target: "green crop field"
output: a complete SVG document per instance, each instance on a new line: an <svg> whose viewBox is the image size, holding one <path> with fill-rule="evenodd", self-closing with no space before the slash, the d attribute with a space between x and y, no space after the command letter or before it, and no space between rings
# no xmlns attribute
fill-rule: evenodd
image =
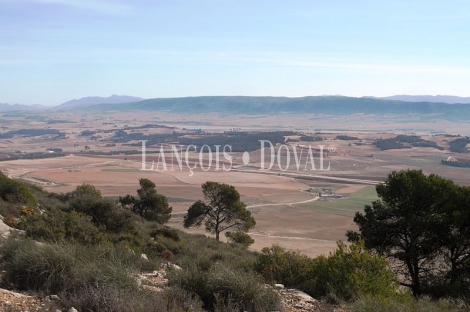
<svg viewBox="0 0 470 312"><path fill-rule="evenodd" d="M344 216L348 216L353 217L357 211L363 211L364 205L369 204L378 199L378 197L374 186L368 186L361 190L352 194L348 197L341 199L334 199L318 200L301 206L312 209L321 212Z"/></svg>

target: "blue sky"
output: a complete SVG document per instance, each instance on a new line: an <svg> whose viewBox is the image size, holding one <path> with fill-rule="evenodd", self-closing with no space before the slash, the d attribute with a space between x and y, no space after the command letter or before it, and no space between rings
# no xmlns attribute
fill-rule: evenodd
<svg viewBox="0 0 470 312"><path fill-rule="evenodd" d="M397 94L440 94L470 96L470 2L466 0L417 1L275 0L164 0L147 1L75 0L0 0L0 103L10 103L56 105L74 98L97 95L125 94L148 98L208 95L244 95L299 96L333 94L353 96L385 96Z"/></svg>

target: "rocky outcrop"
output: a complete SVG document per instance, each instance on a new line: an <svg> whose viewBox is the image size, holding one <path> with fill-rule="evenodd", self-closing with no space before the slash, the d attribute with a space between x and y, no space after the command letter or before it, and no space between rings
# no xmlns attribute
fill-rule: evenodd
<svg viewBox="0 0 470 312"><path fill-rule="evenodd" d="M272 286L266 284L266 287L274 289L279 295L281 299L284 308L284 312L344 312L343 307L339 306L335 306L330 304L326 304L315 299L309 295L303 292L296 289L291 289L285 288L283 284L275 284Z"/></svg>
<svg viewBox="0 0 470 312"><path fill-rule="evenodd" d="M0 218L0 237L5 238L9 236L12 229L12 228L7 225L3 222L3 218Z"/></svg>
<svg viewBox="0 0 470 312"><path fill-rule="evenodd" d="M43 299L11 291L4 289L0 289L0 311L56 311L55 304L50 300Z"/></svg>

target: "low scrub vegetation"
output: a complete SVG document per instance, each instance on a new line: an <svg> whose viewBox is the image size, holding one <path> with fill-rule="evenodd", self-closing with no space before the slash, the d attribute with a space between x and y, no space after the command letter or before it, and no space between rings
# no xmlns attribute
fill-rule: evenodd
<svg viewBox="0 0 470 312"><path fill-rule="evenodd" d="M366 210L365 216L358 214L355 220L360 225L360 233L349 232L350 244L339 242L336 250L328 255L310 258L297 251L288 250L276 245L263 249L260 254L246 249L254 241L244 232L248 227L229 214L230 220L238 222L225 232L230 244L200 235L191 235L166 226L171 210L165 197L157 192L151 181L142 178L136 198L130 195L115 200L104 198L94 186L85 184L66 194L48 193L38 187L0 176L0 208L2 213L14 211L4 222L24 231L22 235L13 235L0 243L0 268L2 272L2 287L37 293L42 296L57 294L61 299L59 304L64 310L73 307L81 311L173 311L215 311L280 311L284 309L280 296L269 284L281 283L290 288L297 288L316 298L325 298L341 304L349 311L464 311L469 302L468 277L468 188L460 187L434 177L426 178L419 172L405 172L398 175L392 174L385 186L378 186L383 203L377 202ZM369 220L368 216L379 208L384 212L388 211L388 200L395 198L386 192L395 179L403 176L410 178L400 185L409 186L419 180L422 198L426 197L426 187L430 187L437 199L443 191L447 194L441 205L427 207L431 210L439 208L442 215L434 213L433 224L446 225L439 240L433 236L422 253L441 261L453 260L456 266L446 271L447 266L442 266L435 279L423 278L422 289L431 299L417 295L414 287L410 291L397 277L401 277L392 270L383 250L375 248L369 232L373 229L380 230L383 226L374 227L366 221L383 221L390 215L394 221L401 220L395 215L386 214ZM146 287L135 277L140 273L153 271L166 265L167 285L157 292ZM234 202L244 220L254 225L254 218L244 213L245 205L239 201L238 192L228 186L210 182L229 189L226 202ZM420 213L414 225L425 219L427 208L412 208ZM433 247L442 247L442 253L426 253ZM419 193L399 191L395 195L408 194L410 198ZM214 208L205 203L202 208L209 212ZM452 247L457 255L444 246ZM419 230L420 236L428 233ZM400 229L397 223L393 228Z"/></svg>
<svg viewBox="0 0 470 312"><path fill-rule="evenodd" d="M364 250L363 245L357 244L348 246L338 241L338 248L328 256L319 256L315 258L310 258L295 251L288 251L281 247L276 245L269 248L264 248L256 264L257 271L263 274L266 279L273 283L283 283L287 286L300 289L315 297L332 296L344 301L351 301L364 296L391 297L399 295L398 288L398 282L388 267L388 263L385 259Z"/></svg>

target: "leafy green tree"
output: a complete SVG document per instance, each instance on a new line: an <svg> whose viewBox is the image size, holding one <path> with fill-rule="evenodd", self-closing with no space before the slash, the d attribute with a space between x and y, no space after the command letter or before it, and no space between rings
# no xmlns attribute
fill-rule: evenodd
<svg viewBox="0 0 470 312"><path fill-rule="evenodd" d="M137 191L138 195L138 199L128 194L124 197L120 197L119 201L123 206L128 207L135 213L147 220L157 222L161 224L168 222L171 217L172 207L169 206L167 198L163 195L157 193L155 184L151 181L147 179L139 179L140 188Z"/></svg>
<svg viewBox="0 0 470 312"><path fill-rule="evenodd" d="M254 227L256 223L250 212L246 209L246 205L240 200L240 195L234 186L215 182L208 181L202 185L202 189L205 201L199 200L194 203L189 209L184 219L184 227L199 227L203 222L208 232L215 233L217 242L219 241L220 233L229 229L234 229L238 231L245 232Z"/></svg>
<svg viewBox="0 0 470 312"><path fill-rule="evenodd" d="M366 205L363 213L357 212L354 219L355 223L359 226L359 233L350 231L347 234L349 240L355 241L362 237L367 248L376 250L379 254L391 259L396 273L407 278L401 284L410 287L414 295L419 297L423 292L423 283L429 281L438 265L438 261L444 247L449 241L449 234L450 220L447 216L452 213L452 203L455 199L457 187L453 182L432 174L426 177L421 170L405 170L399 172L395 171L389 174L385 182L376 186L376 190L380 200L373 202L372 206Z"/></svg>

